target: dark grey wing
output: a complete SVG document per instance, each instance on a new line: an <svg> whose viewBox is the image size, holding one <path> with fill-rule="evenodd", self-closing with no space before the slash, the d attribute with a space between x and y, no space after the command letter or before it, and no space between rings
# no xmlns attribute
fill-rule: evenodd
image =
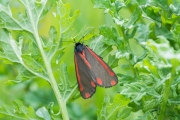
<svg viewBox="0 0 180 120"><path fill-rule="evenodd" d="M92 71L93 71L96 77L96 84L100 86L106 87L110 87L116 85L118 83L118 79L116 75L112 69L102 60L99 56L88 47L86 46L84 50L86 57L92 67Z"/></svg>
<svg viewBox="0 0 180 120"><path fill-rule="evenodd" d="M95 93L96 89L95 76L93 72L89 68L87 64L80 54L82 53L75 52L74 57L75 64L76 74L77 80L78 82L78 86L82 97L86 99L89 98Z"/></svg>

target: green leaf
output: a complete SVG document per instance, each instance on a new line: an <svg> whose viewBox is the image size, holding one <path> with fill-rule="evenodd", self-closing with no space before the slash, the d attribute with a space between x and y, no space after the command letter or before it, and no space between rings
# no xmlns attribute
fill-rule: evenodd
<svg viewBox="0 0 180 120"><path fill-rule="evenodd" d="M93 6L96 8L107 9L111 8L111 4L110 0L92 0L95 5Z"/></svg>
<svg viewBox="0 0 180 120"><path fill-rule="evenodd" d="M55 53L57 48L59 47L57 43L58 43L57 38L57 31L56 30L52 25L49 31L49 39L46 44L45 42L44 45L44 50L46 51L46 55L49 60L50 62L52 58Z"/></svg>
<svg viewBox="0 0 180 120"><path fill-rule="evenodd" d="M149 45L153 51L154 52L158 54L161 58L168 59L172 59L174 58L178 60L180 59L180 55L179 51L176 52L170 45L168 40L163 36L158 36L158 42L152 41L154 40L149 40L147 43L148 47Z"/></svg>
<svg viewBox="0 0 180 120"><path fill-rule="evenodd" d="M173 30L171 30L172 36L173 34L173 39L178 42L179 42L180 38L179 34L178 36L180 29L180 24L179 24L175 25L175 26Z"/></svg>
<svg viewBox="0 0 180 120"><path fill-rule="evenodd" d="M126 3L125 2L117 0L92 0L94 4L94 7L97 8L104 9L105 13L109 13L110 14L114 17L117 17L117 15L119 11L122 7L125 7L125 3L126 4L129 2L127 1Z"/></svg>
<svg viewBox="0 0 180 120"><path fill-rule="evenodd" d="M160 101L157 99L153 99L145 101L143 110L146 111L147 111L150 110L148 111L152 110L159 105Z"/></svg>
<svg viewBox="0 0 180 120"><path fill-rule="evenodd" d="M67 102L73 100L74 100L79 97L79 92L77 88L77 83L76 83L73 85L71 84L69 80L67 71L67 67L65 63L62 63L60 66L59 70L58 71L59 75L60 79L59 77L60 81L59 88L61 92L61 94L65 102Z"/></svg>
<svg viewBox="0 0 180 120"><path fill-rule="evenodd" d="M166 38L167 39L172 40L174 39L172 39L173 37L173 36L171 32L165 27L157 28L159 27L155 26L154 31L155 36L162 36Z"/></svg>
<svg viewBox="0 0 180 120"><path fill-rule="evenodd" d="M159 98L160 96L155 90L153 87L149 86L148 86L144 83L140 81L141 82L135 82L128 84L124 84L126 87L126 89L124 89L119 93L126 96L129 98L133 98L131 99L137 104L139 104L139 101L144 97L147 95L149 95Z"/></svg>
<svg viewBox="0 0 180 120"><path fill-rule="evenodd" d="M47 0L42 1L40 2L36 2L36 0L26 1L28 0L19 0L24 6L25 7L27 11L24 15L20 13L19 16L19 20L14 19L13 17L10 9L9 6L5 7L0 4L0 19L1 23L0 26L1 28L5 28L13 30L25 30L31 33L33 33L33 32L35 28L33 28L32 24L36 26L37 26L39 21L41 17L45 15L47 12L43 11L45 10L48 11L45 8L47 1Z"/></svg>
<svg viewBox="0 0 180 120"><path fill-rule="evenodd" d="M180 2L177 0L173 0L173 2L172 0L173 4L170 4L169 9L170 7L170 10L178 16L180 16L180 10L179 5L180 7Z"/></svg>
<svg viewBox="0 0 180 120"><path fill-rule="evenodd" d="M0 44L3 50L3 52L0 52L0 57L8 60L13 62L22 63L21 55L23 54L21 53L22 43L24 41L19 41L19 43L18 43L15 41L14 41L12 37L11 37L9 32L3 29L1 29L0 32L1 36L0 37L0 43L2 44Z"/></svg>
<svg viewBox="0 0 180 120"><path fill-rule="evenodd" d="M17 79L22 78L20 77L25 76L21 74L28 74L29 78L38 77L36 76L46 79L44 80L48 80L47 74L46 76L43 72L44 70L45 72L44 67L40 64L40 61L36 62L38 61L33 57L30 55L23 55L22 51L23 43L23 39L20 39L19 42L16 42L12 37L9 32L3 29L1 30L0 31L0 35L1 33L0 40L0 46L2 46L3 52L0 52L0 57L7 60L12 62L19 67L17 67L19 71L19 74ZM27 78L26 76L25 78Z"/></svg>
<svg viewBox="0 0 180 120"><path fill-rule="evenodd" d="M60 112L56 113L54 111L54 106L55 108L54 102L51 102L48 106L48 108L47 108L50 114L51 119L54 120L63 120L62 116L60 116ZM46 110L45 111L46 113Z"/></svg>
<svg viewBox="0 0 180 120"><path fill-rule="evenodd" d="M92 33L94 32L94 28L92 27L83 27L79 33L73 38L76 40L78 40L79 43L81 39L84 40L88 40L95 35Z"/></svg>
<svg viewBox="0 0 180 120"><path fill-rule="evenodd" d="M129 111L127 106L130 101L130 100L123 96L119 94L117 94L114 99L112 104L111 102L110 104L110 98L107 96L105 97L102 108L101 110L98 110L98 120L107 120L111 119L114 120L118 118L119 117L123 117L123 118L127 117L130 113L127 111ZM126 116L125 114L123 115L122 111L127 112ZM118 117L117 115L118 113ZM120 116L121 115L123 116Z"/></svg>
<svg viewBox="0 0 180 120"><path fill-rule="evenodd" d="M35 28L32 27L34 26L38 26L38 23L41 17L41 16L45 16L43 14L47 13L48 12L44 12L47 1L47 0L42 1L38 2L35 0L27 1L29 0L19 0L24 6L26 8L27 12L25 16L23 18L22 16L21 23L24 23L20 26L26 26L27 28L27 30L31 30L30 32L34 31ZM32 24L33 26L31 26Z"/></svg>
<svg viewBox="0 0 180 120"><path fill-rule="evenodd" d="M125 45L123 41L123 38L118 36L118 34L117 30L113 27L110 28L110 27L103 25L105 26L101 26L99 27L100 33L100 34L104 36L103 41L106 45L111 46L116 46L118 50L122 53L124 53L128 50ZM117 55L116 56L117 58Z"/></svg>
<svg viewBox="0 0 180 120"><path fill-rule="evenodd" d="M108 65L112 68L119 66L118 65L118 63L119 59L116 59L115 55L109 55L108 58Z"/></svg>
<svg viewBox="0 0 180 120"><path fill-rule="evenodd" d="M52 120L48 111L45 107L43 107L39 108L36 112L36 115L44 119L45 120Z"/></svg>
<svg viewBox="0 0 180 120"><path fill-rule="evenodd" d="M127 84L135 81L135 79L133 77L119 73L116 74L120 77L121 77L120 84Z"/></svg>
<svg viewBox="0 0 180 120"><path fill-rule="evenodd" d="M161 9L160 7L152 6L142 6L141 10L142 10L143 17L144 17L154 22L154 24L155 22L157 26L160 27L161 27L161 15L159 14Z"/></svg>
<svg viewBox="0 0 180 120"><path fill-rule="evenodd" d="M126 6L130 0L124 1L126 2L122 1L116 0L114 2L116 9L117 14L120 10L122 8Z"/></svg>
<svg viewBox="0 0 180 120"><path fill-rule="evenodd" d="M21 101L17 100L16 100L14 101L13 101L12 105L6 105L4 104L0 106L0 117L8 117L14 120L33 120L31 119L36 120L44 120L42 119L36 115L34 109L31 107L26 107Z"/></svg>
<svg viewBox="0 0 180 120"><path fill-rule="evenodd" d="M106 26L101 26L99 27L100 33L100 34L104 36L105 38L104 39L105 43L106 41L111 44L108 45L116 45L117 37L118 39L118 34L115 28L111 27L113 28L110 28Z"/></svg>
<svg viewBox="0 0 180 120"><path fill-rule="evenodd" d="M16 64L13 66L16 66L17 71L18 69L18 74L15 79L15 81L18 80L18 81L22 81L29 80L37 78L38 77L33 74L20 64ZM11 81L10 79L9 83ZM12 82L13 82L13 81L12 80Z"/></svg>
<svg viewBox="0 0 180 120"><path fill-rule="evenodd" d="M70 17L70 5L68 4L64 4L60 1L58 2L57 3L57 14L55 14L55 17L59 20L60 28L60 34L62 34L71 30L72 29L71 27L77 16L79 15L80 11L78 10L74 12L72 17ZM64 36L63 37L64 39Z"/></svg>
<svg viewBox="0 0 180 120"><path fill-rule="evenodd" d="M133 13L132 16L125 25L124 25L126 29L128 29L132 28L134 24L135 24L138 19L140 19L141 15L141 11L138 6Z"/></svg>
<svg viewBox="0 0 180 120"><path fill-rule="evenodd" d="M49 35L50 37L48 42L45 47L46 52L49 59L49 61L53 60L53 63L57 63L61 60L60 59L64 54L63 50L66 48L67 44L69 44L68 42L64 42L64 41L68 41L72 42L74 41L70 41L73 37L72 32L73 34L73 28L72 26L73 24L80 12L79 10L75 11L72 15L71 17L70 15L71 9L69 4L63 4L62 1L58 1L60 2L56 2L57 5L56 9L57 11L58 12L54 13L54 17L58 20L60 28L59 33L59 37L55 28L53 27L51 27L49 31ZM86 29L88 31L83 31L85 32L89 32L90 31L91 27L89 30L89 31Z"/></svg>
<svg viewBox="0 0 180 120"><path fill-rule="evenodd" d="M116 58L119 58L120 59L125 57L126 58L129 60L130 60L130 56L131 56L129 52L128 52L126 48L125 50L123 50L116 52Z"/></svg>
<svg viewBox="0 0 180 120"><path fill-rule="evenodd" d="M103 58L108 55L111 50L112 52L112 47L108 45L104 44L103 39L105 38L102 36L98 36L100 37L96 37L93 39L94 40L89 43L89 47L94 51L95 51L97 55L99 55Z"/></svg>
<svg viewBox="0 0 180 120"><path fill-rule="evenodd" d="M122 119L123 119L129 116L131 112L132 108L128 107L125 107L125 108L119 111L117 115L117 117L121 118Z"/></svg>
<svg viewBox="0 0 180 120"><path fill-rule="evenodd" d="M146 42L149 38L150 31L149 26L150 25L138 24L137 27L137 31L138 35L136 36L135 37L136 40L141 43L142 42ZM144 33L145 31L146 35Z"/></svg>
<svg viewBox="0 0 180 120"><path fill-rule="evenodd" d="M12 16L12 14L9 6L5 7L1 4L0 5L0 28L5 28L13 30L22 30L23 29L23 25L22 27L19 22L15 20Z"/></svg>
<svg viewBox="0 0 180 120"><path fill-rule="evenodd" d="M27 67L32 69L34 71L38 73L46 73L45 67L41 64L39 63L41 62L34 60L36 59L33 59L31 55L24 55L20 56L22 57L24 63Z"/></svg>
<svg viewBox="0 0 180 120"><path fill-rule="evenodd" d="M150 112L146 112L144 115L140 116L138 116L137 120L148 120L157 119L157 118L153 116Z"/></svg>

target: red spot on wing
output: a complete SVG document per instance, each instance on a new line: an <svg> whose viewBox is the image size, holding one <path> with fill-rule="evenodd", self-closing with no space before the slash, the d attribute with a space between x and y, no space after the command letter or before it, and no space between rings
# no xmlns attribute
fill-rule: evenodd
<svg viewBox="0 0 180 120"><path fill-rule="evenodd" d="M83 88L81 84L79 86L80 91L83 91Z"/></svg>
<svg viewBox="0 0 180 120"><path fill-rule="evenodd" d="M89 93L85 93L85 98L89 98L90 96L90 94Z"/></svg>
<svg viewBox="0 0 180 120"><path fill-rule="evenodd" d="M109 68L102 60L103 59L99 58L100 57L96 55L91 49L86 46L86 47L91 54L100 62L103 67L107 70L110 75L110 76L114 76L114 72L110 69Z"/></svg>
<svg viewBox="0 0 180 120"><path fill-rule="evenodd" d="M96 78L97 83L100 85L102 85L102 82L101 78Z"/></svg>
<svg viewBox="0 0 180 120"><path fill-rule="evenodd" d="M91 81L91 85L92 87L96 87L96 85L94 81Z"/></svg>
<svg viewBox="0 0 180 120"><path fill-rule="evenodd" d="M117 84L118 83L114 80L111 80L111 85L113 86Z"/></svg>
<svg viewBox="0 0 180 120"><path fill-rule="evenodd" d="M86 58L86 56L84 52L84 51L83 49L82 53L78 53L79 55L83 60L87 66L91 69L92 68L90 64Z"/></svg>

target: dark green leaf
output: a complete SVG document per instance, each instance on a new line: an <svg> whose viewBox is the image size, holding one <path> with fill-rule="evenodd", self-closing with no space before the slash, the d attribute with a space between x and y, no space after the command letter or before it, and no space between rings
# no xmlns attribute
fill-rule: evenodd
<svg viewBox="0 0 180 120"><path fill-rule="evenodd" d="M117 67L118 65L119 58L118 60L117 58L116 60L115 55L109 55L108 58L108 63L111 68Z"/></svg>
<svg viewBox="0 0 180 120"><path fill-rule="evenodd" d="M128 22L127 23L126 25L125 23L125 28L127 29L131 29L138 19L140 19L141 15L141 10L137 7L135 11L133 12L132 16Z"/></svg>

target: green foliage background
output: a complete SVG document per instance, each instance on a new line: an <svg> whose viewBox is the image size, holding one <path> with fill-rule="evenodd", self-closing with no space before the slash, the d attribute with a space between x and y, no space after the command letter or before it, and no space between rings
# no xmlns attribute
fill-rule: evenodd
<svg viewBox="0 0 180 120"><path fill-rule="evenodd" d="M143 1L129 0L125 1L117 0L80 0L76 1L72 0L64 0L63 3L69 3L64 4L49 0L42 13L38 20L33 22L38 22L38 33L43 42L43 49L48 59L51 59L52 55L57 56L52 58L52 68L54 77L55 77L64 102L66 104L69 118L73 120L116 119L135 120L168 119L180 119L179 98L179 63L180 55L179 50L180 46L179 41L180 37L180 2L177 0L163 0ZM29 24L23 24L29 22L25 15L26 8L21 3L31 6L29 0L0 0L0 34L0 96L0 119L31 119L59 120L61 115L64 119L63 113L58 114L59 110L56 90L50 80L45 66L43 60L40 56L38 48L32 41L36 39L30 33L33 31ZM98 54L112 67L119 77L119 84L111 88L106 89L98 87L92 98L85 100L80 97L76 82L74 63L74 37L76 41L83 41ZM13 44L15 47L20 48L23 52L22 57L28 67L37 72L40 78L27 71L16 61L17 59L9 47L9 43ZM14 25L4 24L4 19L10 23L7 15L3 16L4 11L8 12L7 2L14 18L20 20L26 30ZM8 42L4 39L10 40L9 33L16 42L15 43ZM36 1L34 4L41 8L41 1ZM57 43L62 39L63 41L59 47ZM63 29L64 32L59 40L58 35L62 33ZM70 9L70 19L67 9ZM61 16L67 12L67 16L63 17ZM67 22L68 20L69 24L63 24ZM21 42L23 39L23 48ZM60 8L63 12L61 14ZM72 26L69 25L73 22Z"/></svg>
<svg viewBox="0 0 180 120"><path fill-rule="evenodd" d="M47 81L40 79L26 80L23 82L15 83L10 81L15 79L18 74L17 71L13 65L5 64L2 59L0 62L0 76L1 88L0 93L2 97L1 97L0 101L1 105L4 104L11 105L13 100L18 99L23 101L26 106L32 106L36 111L40 107L44 106L48 106L52 102L54 102L53 110L58 113L58 107L52 90ZM112 24L112 20L108 16L104 14L102 10L94 9L92 1L88 1L80 0L76 1L70 0L64 0L63 3L69 3L71 7L71 15L75 10L79 9L80 13L73 25L74 31L71 35L76 34L85 26L94 27L97 34L98 32L98 26L105 24ZM85 100L80 97L78 99L67 104L68 109L71 118L76 119L96 119L97 109L100 109L102 106L103 99L104 94L113 93L114 96L116 94L112 92L117 88L113 88L105 91L106 90L102 88L98 88L96 94L90 99ZM42 38L48 39L48 32L51 26L58 28L59 26L57 21L54 17L52 13L56 8L52 8L48 13L39 23L39 33ZM62 59L66 62L67 66L69 79L74 83L76 83L76 80L74 64L74 43L70 42L68 47L66 48L65 53ZM0 0L5 6L8 2L12 10L13 16L17 18L18 16L18 12L24 13L24 8L19 2L12 0ZM14 33L15 36L19 37L17 33ZM85 41L85 45L89 43Z"/></svg>

